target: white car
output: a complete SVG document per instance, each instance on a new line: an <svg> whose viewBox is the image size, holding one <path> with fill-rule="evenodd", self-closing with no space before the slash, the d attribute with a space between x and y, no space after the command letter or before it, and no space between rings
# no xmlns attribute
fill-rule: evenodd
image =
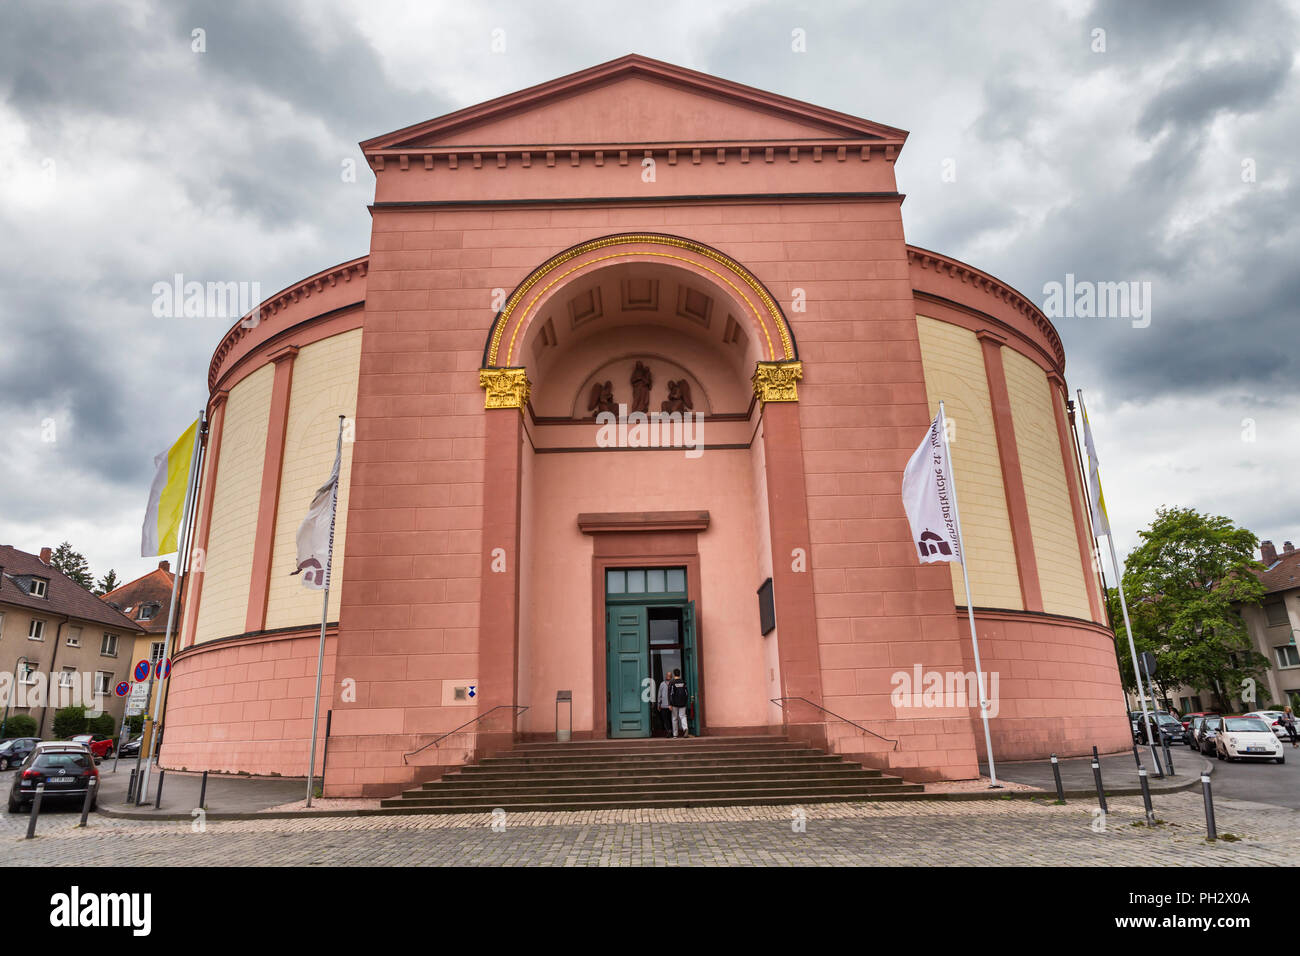
<svg viewBox="0 0 1300 956"><path fill-rule="evenodd" d="M1289 734L1281 722L1285 712L1273 710L1262 710L1248 713L1243 716L1248 717L1260 718L1270 725L1271 729L1279 738L1289 740ZM1300 731L1300 724L1298 724L1297 730Z"/></svg>
<svg viewBox="0 0 1300 956"><path fill-rule="evenodd" d="M1285 756L1282 744L1264 719L1257 717L1223 717L1223 725L1214 738L1214 746L1219 760L1254 759L1275 760L1280 764L1285 762Z"/></svg>

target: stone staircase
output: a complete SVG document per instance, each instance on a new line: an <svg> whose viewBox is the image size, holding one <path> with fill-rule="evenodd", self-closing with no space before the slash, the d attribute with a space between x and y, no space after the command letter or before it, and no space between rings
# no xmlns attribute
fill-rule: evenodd
<svg viewBox="0 0 1300 956"><path fill-rule="evenodd" d="M694 807L905 799L925 789L779 735L670 739L576 741L520 744L514 750L484 759L381 802L379 813L444 813L489 812L497 808L514 812L641 807Z"/></svg>

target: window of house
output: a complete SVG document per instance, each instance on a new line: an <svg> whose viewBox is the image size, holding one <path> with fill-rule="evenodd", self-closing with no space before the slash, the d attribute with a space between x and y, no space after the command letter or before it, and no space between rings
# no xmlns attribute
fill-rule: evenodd
<svg viewBox="0 0 1300 956"><path fill-rule="evenodd" d="M74 667L64 667L59 676L59 686L62 688L69 688L73 687L76 672Z"/></svg>
<svg viewBox="0 0 1300 956"><path fill-rule="evenodd" d="M35 684L36 678L36 664L29 661L23 661L20 665L18 671L20 682L27 685Z"/></svg>
<svg viewBox="0 0 1300 956"><path fill-rule="evenodd" d="M157 610L158 606L154 604L142 604L139 609L138 620L143 621L151 620L154 616Z"/></svg>
<svg viewBox="0 0 1300 956"><path fill-rule="evenodd" d="M34 577L31 581L31 588L29 593L34 597L46 597L48 584L46 580Z"/></svg>
<svg viewBox="0 0 1300 956"><path fill-rule="evenodd" d="M95 682L96 694L106 696L112 693L113 689L113 675L111 672L95 671Z"/></svg>
<svg viewBox="0 0 1300 956"><path fill-rule="evenodd" d="M33 619L30 623L28 637L29 640L44 641L44 621Z"/></svg>
<svg viewBox="0 0 1300 956"><path fill-rule="evenodd" d="M66 642L68 647L81 647L81 642L82 628L78 627L70 627Z"/></svg>
<svg viewBox="0 0 1300 956"><path fill-rule="evenodd" d="M1179 699L1182 714L1199 712L1202 710L1201 701L1199 696L1186 696Z"/></svg>
<svg viewBox="0 0 1300 956"><path fill-rule="evenodd" d="M1268 626L1281 626L1288 623L1288 616L1285 605L1282 601L1268 602L1264 605L1264 609Z"/></svg>
<svg viewBox="0 0 1300 956"><path fill-rule="evenodd" d="M152 642L150 648L150 663L155 664L163 657L164 642Z"/></svg>
<svg viewBox="0 0 1300 956"><path fill-rule="evenodd" d="M1279 668L1292 667L1300 666L1300 649L1293 645L1281 645L1274 648Z"/></svg>
<svg viewBox="0 0 1300 956"><path fill-rule="evenodd" d="M101 649L101 655L104 656L116 657L118 653L118 638L115 634L105 633L102 636Z"/></svg>

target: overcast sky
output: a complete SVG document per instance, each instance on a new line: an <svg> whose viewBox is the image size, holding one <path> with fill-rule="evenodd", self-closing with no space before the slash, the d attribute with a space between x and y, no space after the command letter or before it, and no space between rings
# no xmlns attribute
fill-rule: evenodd
<svg viewBox="0 0 1300 956"><path fill-rule="evenodd" d="M1041 305L1049 282L1150 282L1150 318L1059 318L1071 388L1085 388L1120 551L1130 549L1162 503L1224 514L1266 539L1300 541L1300 502L1286 475L1300 473L1297 358L1300 100L1294 61L1300 8L1283 2L994 2L929 9L906 2L473 2L6 2L0 14L0 541L33 552L69 539L99 575L112 566L125 581L156 564L137 555L154 455L168 446L205 405L207 363L229 321L154 317L152 284L172 277L260 282L264 295L368 249L373 182L356 142L634 51L911 131L897 168L907 240L966 260L1009 282ZM354 184L339 175L346 159L359 167ZM794 30L804 30L806 51L792 50ZM191 49L201 28L206 52Z"/></svg>

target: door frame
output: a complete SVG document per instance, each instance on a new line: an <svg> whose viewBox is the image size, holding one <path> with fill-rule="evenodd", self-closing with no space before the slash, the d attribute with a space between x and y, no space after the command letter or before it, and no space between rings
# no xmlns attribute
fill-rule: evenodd
<svg viewBox="0 0 1300 956"><path fill-rule="evenodd" d="M628 568L685 567L687 574L687 601L695 601L696 649L699 686L696 691L699 730L703 734L707 730L706 679L703 650L704 642L702 587L697 535L708 528L709 516L706 512L641 513L633 523L626 515L579 515L579 525L582 531L593 536L592 580L592 671L593 737L608 739L605 573L607 569Z"/></svg>

